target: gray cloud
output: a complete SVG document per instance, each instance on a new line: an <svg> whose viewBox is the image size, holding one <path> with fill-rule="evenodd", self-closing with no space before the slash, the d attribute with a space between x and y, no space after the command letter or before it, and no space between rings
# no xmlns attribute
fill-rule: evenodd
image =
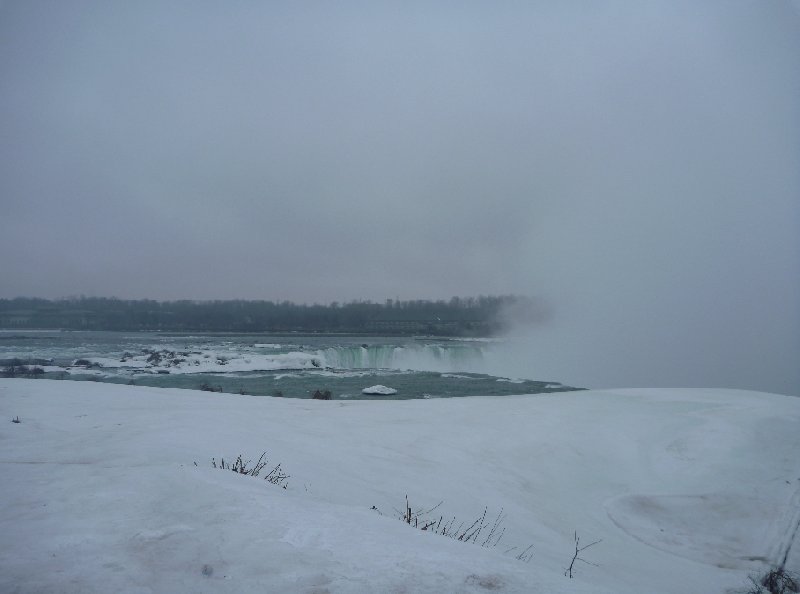
<svg viewBox="0 0 800 594"><path fill-rule="evenodd" d="M465 3L316 3L6 2L0 6L0 197L0 247L6 256L0 296L92 294L158 298L256 298L318 301L522 292L546 298L555 312L550 323L536 329L530 348L538 372L590 384L726 385L800 391L800 273L800 19L794 2L735 2Z"/></svg>

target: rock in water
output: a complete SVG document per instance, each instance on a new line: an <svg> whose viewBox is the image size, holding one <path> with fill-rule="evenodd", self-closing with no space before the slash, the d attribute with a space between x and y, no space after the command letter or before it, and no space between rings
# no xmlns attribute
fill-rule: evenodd
<svg viewBox="0 0 800 594"><path fill-rule="evenodd" d="M397 390L392 388L381 385L376 385L363 389L362 392L363 394L376 395L393 395L397 393Z"/></svg>

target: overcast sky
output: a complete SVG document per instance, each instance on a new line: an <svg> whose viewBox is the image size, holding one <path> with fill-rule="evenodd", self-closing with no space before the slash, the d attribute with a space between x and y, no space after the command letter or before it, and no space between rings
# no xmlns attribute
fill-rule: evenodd
<svg viewBox="0 0 800 594"><path fill-rule="evenodd" d="M596 386L618 381L760 387L800 391L800 16L798 2L754 0L639 2L70 2L60 1L8 1L0 3L0 297L89 295L166 299L250 298L319 301L523 293L546 299L554 313L550 322L532 332L547 349L536 360L563 377L582 368Z"/></svg>

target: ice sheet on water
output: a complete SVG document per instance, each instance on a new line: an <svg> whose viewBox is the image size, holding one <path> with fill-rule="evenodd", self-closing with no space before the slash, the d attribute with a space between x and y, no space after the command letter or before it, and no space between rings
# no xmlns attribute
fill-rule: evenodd
<svg viewBox="0 0 800 594"><path fill-rule="evenodd" d="M163 351L149 351L120 359L114 359L106 357L92 357L87 360L105 370L120 369L136 370L148 372L164 370L172 374L201 373L228 373L257 371L317 369L324 367L324 360L314 353L294 352L279 354L261 354L253 352L239 353L219 350L177 351L161 350Z"/></svg>
<svg viewBox="0 0 800 594"><path fill-rule="evenodd" d="M439 377L446 378L457 379L474 380L478 378L476 378L471 376L459 374L451 373L442 373Z"/></svg>

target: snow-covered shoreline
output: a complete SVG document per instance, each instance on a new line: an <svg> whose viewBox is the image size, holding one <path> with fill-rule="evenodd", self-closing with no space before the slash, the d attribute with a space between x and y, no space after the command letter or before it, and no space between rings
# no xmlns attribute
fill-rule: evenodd
<svg viewBox="0 0 800 594"><path fill-rule="evenodd" d="M786 547L786 531L800 500L800 398L730 390L655 389L569 392L552 395L400 401L317 401L255 397L81 382L0 379L0 463L4 472L0 487L0 591L125 592L434 592L651 593L720 592L745 585L747 574L761 570ZM407 496L413 506L431 507L444 500L437 512L471 521L484 510L506 513L506 532L500 545L490 550L410 528L393 518ZM212 469L210 458L258 457L263 451L291 475L286 491L255 478ZM603 539L585 555L596 567L581 565L574 579L564 578L576 529L584 542ZM534 544L532 561L523 563L504 550ZM789 563L797 563L800 551L792 550Z"/></svg>

